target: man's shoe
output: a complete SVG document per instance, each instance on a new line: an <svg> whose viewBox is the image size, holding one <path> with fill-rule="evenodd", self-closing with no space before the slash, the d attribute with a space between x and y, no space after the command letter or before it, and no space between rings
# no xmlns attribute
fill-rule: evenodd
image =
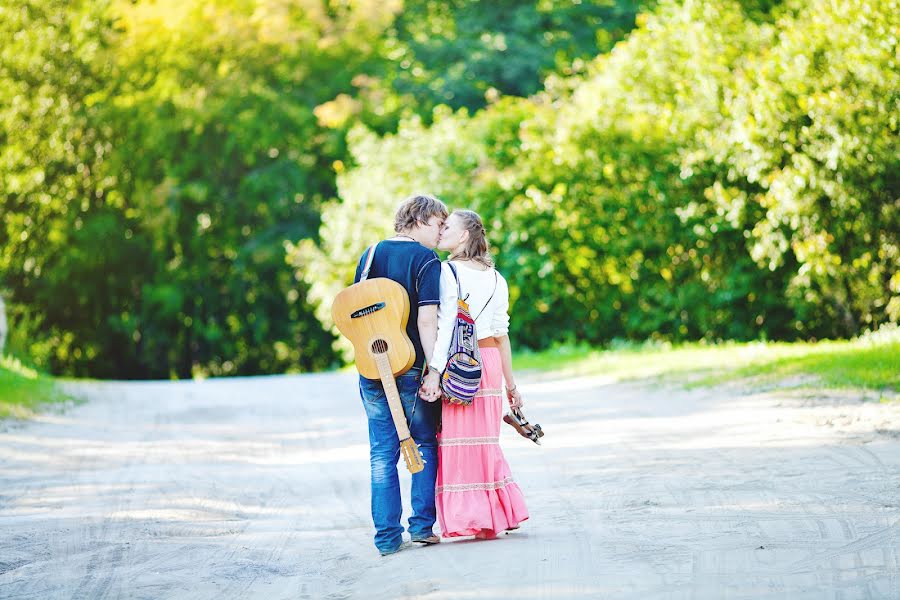
<svg viewBox="0 0 900 600"><path fill-rule="evenodd" d="M439 544L441 540L439 536L435 534L432 534L428 536L423 538L413 538L412 541L416 543L427 545Z"/></svg>
<svg viewBox="0 0 900 600"><path fill-rule="evenodd" d="M409 542L404 541L400 545L393 549L387 550L379 550L381 556L386 556L394 554L410 546Z"/></svg>

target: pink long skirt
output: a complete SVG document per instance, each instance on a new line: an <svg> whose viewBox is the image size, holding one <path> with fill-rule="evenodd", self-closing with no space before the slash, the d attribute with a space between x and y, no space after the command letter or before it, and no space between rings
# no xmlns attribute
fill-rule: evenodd
<svg viewBox="0 0 900 600"><path fill-rule="evenodd" d="M481 348L483 367L479 391L471 406L442 404L442 431L438 435L438 467L436 495L437 518L444 537L451 537L492 534L516 527L529 517L522 492L512 478L509 466L498 443L503 408L502 372L499 351L495 348Z"/></svg>

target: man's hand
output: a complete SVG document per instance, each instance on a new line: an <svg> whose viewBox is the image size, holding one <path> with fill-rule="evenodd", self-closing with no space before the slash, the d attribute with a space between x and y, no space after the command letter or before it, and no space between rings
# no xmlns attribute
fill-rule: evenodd
<svg viewBox="0 0 900 600"><path fill-rule="evenodd" d="M419 396L424 400L430 402L436 402L441 396L440 383L440 373L435 369L429 369L429 370L422 382L419 392Z"/></svg>

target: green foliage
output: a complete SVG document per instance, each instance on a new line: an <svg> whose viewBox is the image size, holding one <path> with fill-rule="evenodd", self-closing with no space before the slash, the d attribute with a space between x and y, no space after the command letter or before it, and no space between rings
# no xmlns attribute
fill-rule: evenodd
<svg viewBox="0 0 900 600"><path fill-rule="evenodd" d="M777 313L780 291L778 280L759 271L743 251L742 228L710 218L703 199L721 173L690 173L682 166L700 134L723 120L723 103L734 64L744 56L759 33L735 5L702 3L682 6L664 4L656 14L641 19L642 27L608 56L598 58L586 77L571 84L572 94L554 99L556 109L529 138L520 169L525 175L512 190L517 208L502 228L513 233L499 244L499 256L518 255L512 266L519 287L537 300L515 308L523 339L560 342L578 340L596 343L618 337L632 339L660 338L668 339L784 337L785 315ZM758 327L760 317L770 320L765 328Z"/></svg>
<svg viewBox="0 0 900 600"><path fill-rule="evenodd" d="M288 7L277 2L159 3L66 3L38 0L4 10L4 79L11 102L2 102L4 232L0 242L4 282L12 290L11 328L29 338L27 351L38 365L56 372L124 377L273 372L327 367L333 360L329 337L315 319L284 258L284 240L314 235L319 225L318 204L333 193L332 159L343 152L341 137L319 126L313 109L345 86L367 54L359 51L358 36L374 39L386 19L369 3L333 16L317 11L318 2ZM39 308L39 318L25 318Z"/></svg>
<svg viewBox="0 0 900 600"><path fill-rule="evenodd" d="M263 373L327 368L338 361L328 310L333 294L348 282L361 249L389 231L394 207L410 193L424 190L484 214L498 263L511 283L516 344L539 348L562 343L602 344L611 340L784 339L850 336L900 318L897 115L900 107L896 36L897 1L747 0L641 3L629 0L568 2L435 0L337 2L261 0L140 0L0 0L0 287L8 292L12 348L46 372L126 378Z"/></svg>
<svg viewBox="0 0 900 600"><path fill-rule="evenodd" d="M539 91L546 76L554 72L570 73L599 53L605 53L633 27L639 3L632 1L593 0L560 2L515 0L491 1L479 0L425 1L408 2L388 32L386 50L391 60L384 62L384 83L417 104L416 112L427 118L434 106L445 104L453 108L479 109L487 103L486 96L499 94L526 97Z"/></svg>
<svg viewBox="0 0 900 600"><path fill-rule="evenodd" d="M395 129L400 115L420 114L427 120L448 91L480 106L489 87L508 94L535 91L547 70L590 57L623 34L634 14L632 3L510 4L378 1L342 2L259 0L181 1L59 0L0 1L0 285L9 291L11 326L18 352L49 372L106 377L186 377L195 374L249 374L326 368L335 362L332 334L323 329L307 300L307 284L285 259L291 243L317 241L322 205L336 195L336 176L355 160L345 145L347 132L362 122L379 131ZM437 74L445 66L452 73L425 94L420 66ZM443 43L444 35L420 36L425 30L464 30L457 42ZM497 18L505 10L517 15L510 23ZM509 47L489 51L501 37Z"/></svg>
<svg viewBox="0 0 900 600"><path fill-rule="evenodd" d="M783 6L751 2L664 2L652 13L639 16L640 27L609 54L598 57L583 76L548 79L546 92L528 100L494 103L471 117L459 112L451 132L445 123L405 136L389 136L350 147L360 160L346 178L360 191L378 188L413 169L418 182L464 182L430 188L454 205L477 209L486 220L499 267L510 279L515 341L528 347L584 341L594 344L614 339L782 339L846 336L900 317L898 261L897 108L896 40L888 33L895 3L853 2L850 12L824 1ZM327 303L339 279L353 276L346 260L307 271L314 302ZM367 218L374 232L384 229L400 196L367 191ZM360 200L327 207L326 238L356 218ZM342 241L342 256L357 257L368 240L352 235ZM453 150L421 160L423 149L449 145ZM350 190L338 189L345 201Z"/></svg>
<svg viewBox="0 0 900 600"><path fill-rule="evenodd" d="M705 149L697 152L691 161L713 161L720 169L726 169L733 187L716 199L724 210L756 214L747 225L750 254L760 267L774 270L787 263L792 266L786 294L798 314L795 327L805 335L848 336L900 314L900 281L890 282L900 261L897 233L900 229L900 156L897 145L900 82L895 41L897 4L854 1L840 5L820 1L789 12L779 21L779 34L772 44L756 50L735 78L724 111L730 116L722 128L705 133Z"/></svg>
<svg viewBox="0 0 900 600"><path fill-rule="evenodd" d="M340 89L341 76L317 88L305 86L309 77L328 82L322 73L331 67L338 72L353 53L348 47L352 39L319 48L318 30L340 27L330 17L279 3L218 3L213 7L193 3L119 5L118 75L108 97L106 119L120 133L117 171L129 174L121 189L141 219L142 233L154 256L152 267L142 278L139 303L124 325L133 331L142 369L156 376L189 376L196 373L235 374L281 371L292 367L321 368L331 363L328 338L311 315L284 259L283 240L313 235L318 225L317 205L331 188L328 159L335 141L320 132L312 109ZM134 163L130 157L144 152L153 160Z"/></svg>
<svg viewBox="0 0 900 600"><path fill-rule="evenodd" d="M95 332L109 329L108 318L123 305L127 307L134 274L146 259L126 242L122 232L131 227L130 219L110 205L115 202L114 181L103 173L111 146L107 133L101 125L96 104L91 100L91 92L102 87L112 68L104 53L109 41L110 24L104 3L42 1L38 2L4 2L0 7L0 37L3 41L0 62L0 190L0 272L13 294L9 309L12 335L33 338L26 349L42 367L51 370L80 370L96 358L99 352L114 354L128 341L112 330L101 343ZM39 326L27 332L20 330L27 325ZM109 272L121 273L119 277L107 278Z"/></svg>

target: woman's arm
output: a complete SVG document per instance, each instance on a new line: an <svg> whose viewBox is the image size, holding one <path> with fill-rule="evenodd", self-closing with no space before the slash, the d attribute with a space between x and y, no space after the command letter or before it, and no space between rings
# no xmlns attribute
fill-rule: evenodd
<svg viewBox="0 0 900 600"><path fill-rule="evenodd" d="M512 357L510 340L508 335L494 337L498 344L501 358L501 365L507 390L507 396L510 406L514 408L520 408L523 404L521 394L517 388L512 368Z"/></svg>
<svg viewBox="0 0 900 600"><path fill-rule="evenodd" d="M440 377L448 359L449 347L455 323L457 300L458 294L455 280L448 268L442 264L440 287L440 304L437 309L436 324L435 341L429 348L423 342L423 348L429 368L421 387L420 396L427 401L436 401L440 396Z"/></svg>
<svg viewBox="0 0 900 600"><path fill-rule="evenodd" d="M450 345L455 326L457 311L458 292L455 278L447 265L442 263L440 286L440 304L438 310L438 324L436 340L431 353L426 350L426 358L431 369L437 371L438 374L442 373L447 363Z"/></svg>

